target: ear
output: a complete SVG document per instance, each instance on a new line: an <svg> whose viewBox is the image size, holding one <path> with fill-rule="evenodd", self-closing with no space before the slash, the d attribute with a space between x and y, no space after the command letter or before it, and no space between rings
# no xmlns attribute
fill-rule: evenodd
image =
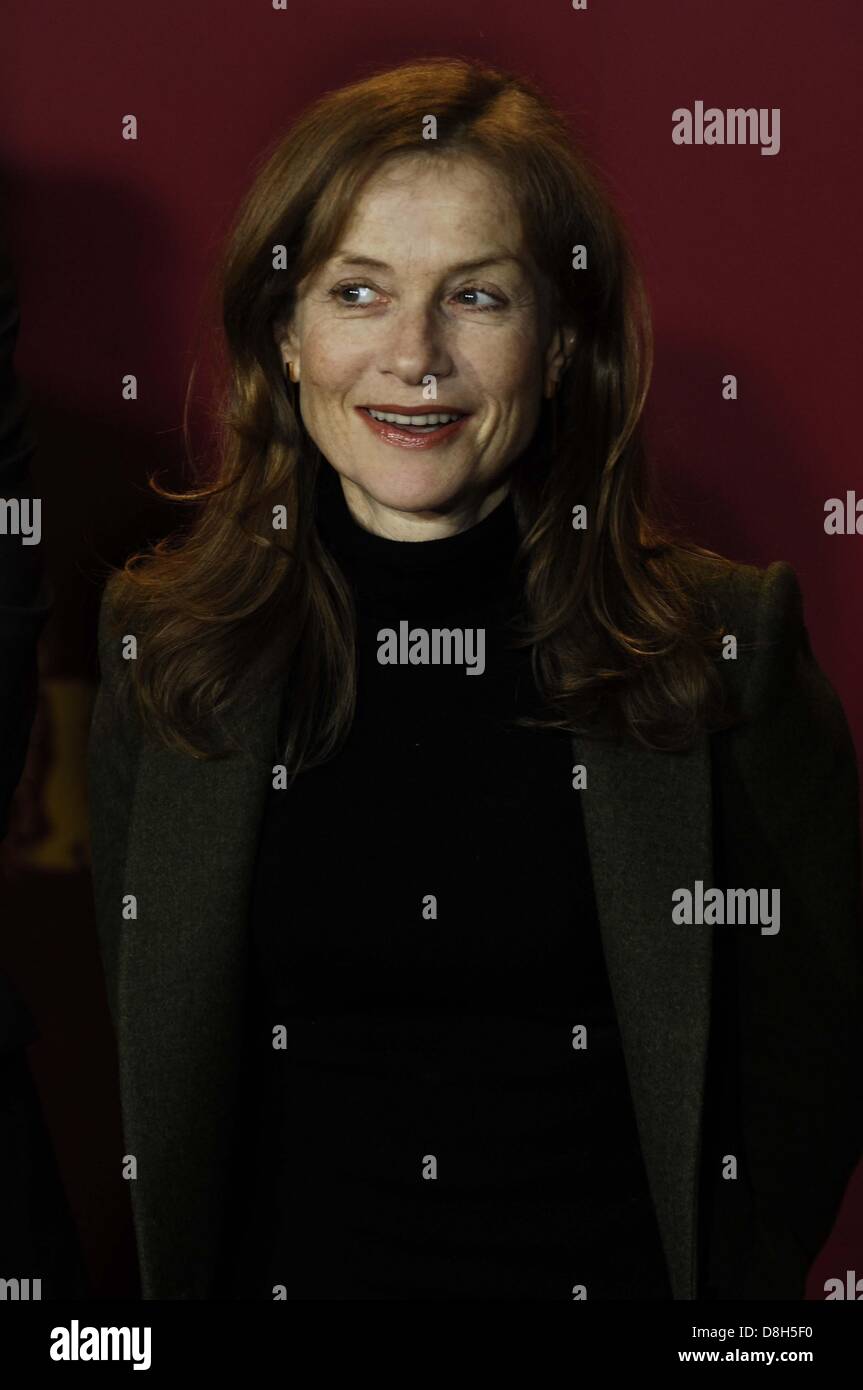
<svg viewBox="0 0 863 1390"><path fill-rule="evenodd" d="M284 369L289 372L291 381L298 382L300 378L300 352L298 339L292 319L276 321L273 326L273 336L281 355Z"/></svg>
<svg viewBox="0 0 863 1390"><path fill-rule="evenodd" d="M560 381L574 354L577 335L574 328L567 326L557 328L553 333L546 351L543 393L547 399L554 396Z"/></svg>

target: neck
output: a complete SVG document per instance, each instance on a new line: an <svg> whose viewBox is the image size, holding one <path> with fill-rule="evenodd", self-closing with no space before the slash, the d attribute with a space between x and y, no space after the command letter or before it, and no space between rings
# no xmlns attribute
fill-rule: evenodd
<svg viewBox="0 0 863 1390"><path fill-rule="evenodd" d="M509 477L487 493L460 499L445 510L405 511L381 504L353 480L339 474L339 479L346 504L353 520L366 531L385 538L399 541L418 542L442 539L470 529L496 509L509 493Z"/></svg>

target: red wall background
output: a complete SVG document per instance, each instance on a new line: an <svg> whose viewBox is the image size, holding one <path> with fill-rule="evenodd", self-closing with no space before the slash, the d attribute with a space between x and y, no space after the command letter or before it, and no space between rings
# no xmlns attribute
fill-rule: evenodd
<svg viewBox="0 0 863 1390"><path fill-rule="evenodd" d="M5 0L6 66L0 89L2 220L18 276L22 327L16 364L40 447L34 465L35 495L43 497L43 545L58 597L40 655L44 678L95 680L94 626L100 558L116 562L172 520L145 492L147 470L177 486L183 457L182 406L189 366L200 349L201 312L212 256L263 147L319 92L409 58L445 54L477 57L533 76L569 115L607 175L644 271L654 313L656 362L648 415L656 467L669 502L699 541L748 563L788 560L801 580L812 647L844 703L860 755L863 744L863 692L858 647L863 626L862 537L824 534L825 499L863 488L857 432L860 324L861 126L859 68L863 23L860 0L588 0L587 11L572 10L571 0L447 0L399 9L381 0L346 0L274 10L270 0L155 0L133 7L92 0L86 6L46 7ZM131 1288L128 1216L113 1153L121 1153L108 1019L98 964L87 869L36 871L12 847L10 925L1 960L36 1014L43 1035L29 1055L94 1276L105 1297ZM764 157L757 146L677 146L671 140L672 110L714 105L781 109L781 151ZM828 1252L812 1271L810 1294L823 1297L823 1267L863 1269L863 1177L858 1170ZM118 382L126 371L139 376L139 401L122 402ZM121 120L131 112L140 122L137 142L121 139ZM739 400L722 401L721 377L738 375Z"/></svg>

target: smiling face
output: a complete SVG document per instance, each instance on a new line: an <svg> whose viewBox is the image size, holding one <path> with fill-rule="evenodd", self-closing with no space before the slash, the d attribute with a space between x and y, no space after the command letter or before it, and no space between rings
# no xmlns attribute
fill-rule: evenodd
<svg viewBox="0 0 863 1390"><path fill-rule="evenodd" d="M508 490L507 470L529 443L536 428L543 394L550 395L575 342L573 332L551 331L539 278L531 268L516 206L503 181L485 164L463 157L442 160L413 155L390 159L368 184L334 254L299 285L293 319L279 345L300 385L300 407L306 430L340 476L349 510L365 528L396 539L423 540L451 534L475 523L495 507ZM432 413L432 426L418 426L416 417Z"/></svg>

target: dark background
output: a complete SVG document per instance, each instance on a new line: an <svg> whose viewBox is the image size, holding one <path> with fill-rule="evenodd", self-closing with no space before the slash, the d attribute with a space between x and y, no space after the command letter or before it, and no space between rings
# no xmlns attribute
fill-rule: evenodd
<svg viewBox="0 0 863 1390"><path fill-rule="evenodd" d="M653 458L668 506L698 541L742 561L790 561L800 578L815 655L841 696L860 754L863 702L858 646L863 628L862 537L824 534L824 501L863 487L859 448L861 154L859 66L863 19L859 0L655 0L590 0L584 13L565 0L458 0L398 9L382 0L272 9L271 0L159 0L132 7L90 0L85 10L7 0L0 110L3 229L18 279L21 327L16 363L38 448L33 462L34 494L43 498L43 551L57 601L40 643L40 694L30 753L2 852L3 929L0 965L29 1004L40 1032L28 1055L96 1294L121 1297L135 1289L127 1186L120 1177L121 1139L111 1032L97 950L88 865L84 753L95 675L95 621L104 562L121 563L133 548L173 527L177 513L155 504L145 488L148 471L175 487L184 479L183 398L191 362L202 360L190 407L194 449L205 450L212 320L206 288L214 255L260 151L319 92L411 58L461 53L537 78L599 161L633 236L655 314L656 362L648 415ZM781 108L781 151L763 157L758 146L678 147L671 142L672 110L705 106ZM863 1270L863 1178L858 1168L829 1248L810 1274L810 1296L823 1298L823 1267ZM121 399L121 377L138 376L138 401ZM737 375L739 400L722 400L721 377ZM137 142L120 136L128 113L139 121Z"/></svg>

